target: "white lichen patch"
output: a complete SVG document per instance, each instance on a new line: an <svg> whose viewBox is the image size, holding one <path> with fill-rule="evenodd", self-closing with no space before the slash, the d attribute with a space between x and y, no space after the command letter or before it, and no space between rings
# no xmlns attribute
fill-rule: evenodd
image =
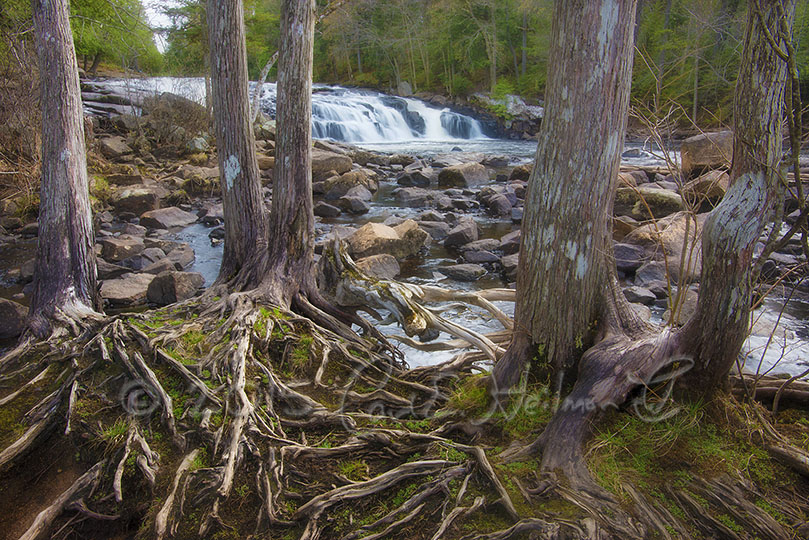
<svg viewBox="0 0 809 540"><path fill-rule="evenodd" d="M241 167L238 158L234 155L230 155L225 162L224 167L224 175L226 188L228 191L232 189L234 180L241 173Z"/></svg>
<svg viewBox="0 0 809 540"><path fill-rule="evenodd" d="M59 159L62 163L66 161L72 156L72 154L69 150L65 148L60 154Z"/></svg>

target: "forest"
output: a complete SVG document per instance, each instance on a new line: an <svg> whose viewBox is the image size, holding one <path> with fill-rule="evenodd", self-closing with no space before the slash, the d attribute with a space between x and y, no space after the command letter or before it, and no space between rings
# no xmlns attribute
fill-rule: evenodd
<svg viewBox="0 0 809 540"><path fill-rule="evenodd" d="M809 8L806 1L528 0L313 0L176 2L160 8L161 29L139 0L33 0L0 6L0 506L0 539L396 539L809 538L809 326L809 184L804 120L809 52ZM541 124L518 140L485 136L476 115L510 116L500 99L510 94L542 106ZM314 137L325 107L332 111L359 98L335 123L370 119L385 149L350 139ZM159 75L188 76L197 93L166 91ZM273 79L270 115L249 81Z"/></svg>

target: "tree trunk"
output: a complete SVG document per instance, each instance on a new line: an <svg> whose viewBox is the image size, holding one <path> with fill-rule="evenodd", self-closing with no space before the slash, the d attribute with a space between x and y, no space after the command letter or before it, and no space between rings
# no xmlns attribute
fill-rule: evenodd
<svg viewBox="0 0 809 540"><path fill-rule="evenodd" d="M45 337L52 331L54 319L78 320L95 315L101 304L97 290L94 242L86 162L82 107L77 64L73 46L67 0L33 0L32 5L41 78L42 128L42 165L38 243L29 324L35 336Z"/></svg>
<svg viewBox="0 0 809 540"><path fill-rule="evenodd" d="M288 0L282 3L281 20L281 44L279 57L277 115L276 159L270 228L271 238L275 239L270 248L269 258L271 267L264 285L269 289L271 297L277 298L283 305L288 305L299 291L315 292L313 265L314 243L314 220L311 185L311 103L315 9L315 0Z"/></svg>
<svg viewBox="0 0 809 540"><path fill-rule="evenodd" d="M521 36L522 40L521 53L521 61L520 76L523 77L526 75L527 63L527 37L528 17L528 13L527 8L523 8L522 17L522 21Z"/></svg>
<svg viewBox="0 0 809 540"><path fill-rule="evenodd" d="M686 375L684 384L690 391L700 394L710 394L723 383L736 360L749 329L752 281L752 259L754 247L782 196L781 170L782 146L781 126L784 114L784 93L787 76L787 65L767 42L765 31L777 36L782 14L791 29L795 8L795 0L780 0L776 2L759 2L761 19L750 6L743 55L736 86L734 112L734 144L731 177L732 186L720 206L711 215L703 228L703 265L698 309L695 315L682 330L689 352L694 355L695 367Z"/></svg>
<svg viewBox="0 0 809 540"><path fill-rule="evenodd" d="M94 79L97 75L97 69L100 63L101 57L102 56L100 52L97 52L94 57L93 60L92 64L90 68L90 76Z"/></svg>
<svg viewBox="0 0 809 540"><path fill-rule="evenodd" d="M606 1L558 0L555 5L550 55L555 60L548 74L545 116L541 126L535 167L530 178L526 198L517 281L518 299L515 312L515 331L512 346L494 368L494 380L499 389L509 388L518 380L524 365L538 350L552 372L568 373L593 337L593 324L602 312L612 249L611 213L626 124L632 56L635 0Z"/></svg>
<svg viewBox="0 0 809 540"><path fill-rule="evenodd" d="M207 10L211 59L211 81L218 161L225 219L224 255L217 283L229 283L232 289L241 290L254 288L263 277L261 272L268 243L267 221L255 151L255 141L250 122L246 51L242 0L208 0Z"/></svg>

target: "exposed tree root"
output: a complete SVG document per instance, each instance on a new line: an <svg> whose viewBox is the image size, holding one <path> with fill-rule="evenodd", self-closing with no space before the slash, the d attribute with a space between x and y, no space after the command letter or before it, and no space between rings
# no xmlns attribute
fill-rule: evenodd
<svg viewBox="0 0 809 540"><path fill-rule="evenodd" d="M354 336L350 341L297 313L262 305L243 293L201 303L185 302L157 312L112 317L97 332L47 344L39 343L0 361L1 408L20 420L14 437L1 440L0 460L9 469L52 433L67 437L93 463L106 458L110 466L93 468L97 495L91 499L78 489L50 507L47 519L35 523L41 535L99 520L122 524L136 514L145 538L212 536L219 531L260 536L279 529L296 538L460 538L484 516L498 515L503 529L480 538L557 537L583 538L604 536L687 538L691 529L665 507L628 486L633 508L629 510L598 489L582 484L563 484L546 475L539 481L504 477L491 447L480 446L477 437L487 428L451 416L439 419L434 414L448 403L457 379L491 358L484 348L463 352L445 364L406 370L389 350ZM589 426L592 409L574 406L583 398L601 407L620 403L634 386L654 375L655 359L668 353L666 336L627 347L623 340L607 341L581 369L601 375L600 359L619 352L629 360L609 375L610 392L596 384L581 395L574 390L561 410L582 432L556 431L553 448L543 446L543 458L583 462L583 457L558 442L580 440ZM704 486L696 482L672 495L686 510L699 489L714 489L724 497L726 505L702 495L723 512L759 520L754 529L762 538L781 538L782 527L759 516L748 501L751 495L735 484ZM568 502L578 515L563 517L540 510L526 515L523 505L541 504L552 496ZM725 532L720 523L696 517L696 508L687 523L700 519L703 530ZM135 501L160 500L146 514ZM498 346L507 340L507 330L489 339ZM452 347L467 348L470 340L450 340ZM238 514L242 504L254 509L248 516ZM555 466L575 479L564 461ZM366 515L358 522L338 516ZM553 420L545 433L555 433Z"/></svg>

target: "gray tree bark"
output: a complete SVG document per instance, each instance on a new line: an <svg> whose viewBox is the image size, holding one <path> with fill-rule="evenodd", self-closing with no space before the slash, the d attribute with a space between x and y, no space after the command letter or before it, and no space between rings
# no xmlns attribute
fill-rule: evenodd
<svg viewBox="0 0 809 540"><path fill-rule="evenodd" d="M282 3L281 18L281 46L279 52L276 153L276 165L274 171L274 186L270 224L271 243L269 259L271 267L264 285L283 305L288 305L299 292L314 293L316 289L313 268L314 242L314 220L311 184L311 101L315 12L315 0L288 0Z"/></svg>
<svg viewBox="0 0 809 540"><path fill-rule="evenodd" d="M735 362L748 332L753 277L752 260L754 247L772 216L776 205L783 200L781 126L784 119L784 95L788 73L787 64L769 44L766 35L779 36L779 26L785 23L792 29L796 0L779 0L770 2L750 2L743 54L736 86L734 110L734 141L730 188L723 202L710 216L703 229L703 263L699 302L696 314L682 330L685 347L695 357L695 368L684 378L690 390L706 394L721 386Z"/></svg>
<svg viewBox="0 0 809 540"><path fill-rule="evenodd" d="M89 195L82 108L77 65L70 26L67 0L33 0L32 5L41 78L42 126L42 170L40 198L39 231L29 325L35 336L45 337L56 327L55 322L76 321L95 316L100 304L97 287L93 231Z"/></svg>
<svg viewBox="0 0 809 540"><path fill-rule="evenodd" d="M241 0L208 0L207 9L211 63L211 84L218 159L225 221L224 255L217 282L238 290L254 288L261 281L268 244L268 226L255 151L255 141L250 120L246 50L244 28L243 5Z"/></svg>
<svg viewBox="0 0 809 540"><path fill-rule="evenodd" d="M518 300L515 315L515 331L512 346L494 368L494 380L499 388L510 388L518 379L525 363L536 354L556 373L569 372L594 335L594 323L603 310L612 250L611 213L627 118L632 57L635 0L603 1L556 1L549 57L555 60L548 74L545 116L540 129L536 165L529 181L522 231L520 260L517 278Z"/></svg>

